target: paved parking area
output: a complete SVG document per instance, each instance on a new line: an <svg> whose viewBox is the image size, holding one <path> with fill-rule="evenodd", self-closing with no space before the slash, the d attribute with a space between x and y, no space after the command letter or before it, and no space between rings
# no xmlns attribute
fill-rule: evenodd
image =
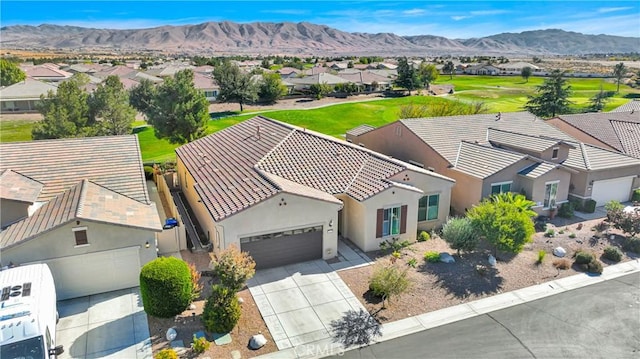
<svg viewBox="0 0 640 359"><path fill-rule="evenodd" d="M317 260L263 270L258 270L253 278L248 282L248 286L259 309L279 350L294 347L330 337L330 321L343 317L343 313L349 310L358 310L362 305L332 267L322 260Z"/></svg>
<svg viewBox="0 0 640 359"><path fill-rule="evenodd" d="M57 358L129 358L133 359L144 358L152 359L151 343L146 313L144 313L139 287L127 289L67 300L59 301L57 305L60 318L56 333L57 345L64 345L64 353Z"/></svg>

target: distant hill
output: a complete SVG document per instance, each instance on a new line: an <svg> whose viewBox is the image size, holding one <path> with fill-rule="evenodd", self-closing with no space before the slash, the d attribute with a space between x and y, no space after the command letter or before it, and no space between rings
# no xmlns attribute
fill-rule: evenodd
<svg viewBox="0 0 640 359"><path fill-rule="evenodd" d="M0 46L4 49L51 49L85 51L122 51L133 52L142 50L194 54L235 53L258 54L352 54L356 55L373 54L385 55L494 54L571 54L620 52L636 52L640 47L640 38L624 37L605 35L590 35L553 29L499 34L481 38L455 39L429 35L411 36L400 36L390 33L349 33L325 26L303 22L299 23L276 23L260 22L244 24L229 22L209 22L195 25L163 26L154 28L126 30L87 28L44 24L37 26L17 25L0 28Z"/></svg>

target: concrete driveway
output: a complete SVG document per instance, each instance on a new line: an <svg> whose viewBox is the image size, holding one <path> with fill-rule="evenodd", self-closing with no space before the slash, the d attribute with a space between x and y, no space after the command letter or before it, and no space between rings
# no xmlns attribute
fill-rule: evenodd
<svg viewBox="0 0 640 359"><path fill-rule="evenodd" d="M249 289L279 350L295 347L330 337L330 321L343 317L343 313L349 310L357 310L363 307L348 287L333 269L323 259L263 270L258 270L255 275L248 283Z"/></svg>
<svg viewBox="0 0 640 359"><path fill-rule="evenodd" d="M64 345L64 353L57 358L143 358L152 359L151 343L146 314L143 309L139 288L138 287L67 300L59 301L57 305L60 318L56 331L57 345Z"/></svg>

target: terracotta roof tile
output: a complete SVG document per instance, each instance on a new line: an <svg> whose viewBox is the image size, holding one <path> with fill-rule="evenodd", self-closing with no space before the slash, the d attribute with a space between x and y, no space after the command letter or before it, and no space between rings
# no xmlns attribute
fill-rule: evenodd
<svg viewBox="0 0 640 359"><path fill-rule="evenodd" d="M492 147L488 145L477 144L465 141L459 142L459 149L457 159L454 163L454 168L466 174L480 178L486 178L528 157L527 155L512 152Z"/></svg>
<svg viewBox="0 0 640 359"><path fill-rule="evenodd" d="M6 169L0 175L0 198L23 202L34 203L37 199L44 186L42 183L31 178L9 169Z"/></svg>
<svg viewBox="0 0 640 359"><path fill-rule="evenodd" d="M610 122L616 134L620 141L622 148L623 152L626 154L640 159L640 122L634 123L635 122L618 121L612 120Z"/></svg>
<svg viewBox="0 0 640 359"><path fill-rule="evenodd" d="M558 116L559 119L581 131L614 148L622 152L624 149L618 135L612 125L611 121L620 121L636 123L640 123L640 111L634 112L618 112L596 113L591 113L568 115L562 115Z"/></svg>

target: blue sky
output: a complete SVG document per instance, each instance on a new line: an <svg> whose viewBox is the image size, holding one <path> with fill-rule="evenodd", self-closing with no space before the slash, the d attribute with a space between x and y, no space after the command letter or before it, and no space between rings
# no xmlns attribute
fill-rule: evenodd
<svg viewBox="0 0 640 359"><path fill-rule="evenodd" d="M356 0L352 1L312 0L282 1L131 1L127 2L101 1L14 1L1 0L0 5L0 20L2 26L21 24L38 25L43 23L101 28L145 28L163 25L181 25L224 20L244 23L260 21L271 22L308 22L327 25L344 31L376 33L381 32L391 32L401 35L415 35L424 34L458 38L480 37L501 33L553 28L590 34L602 34L640 37L640 1L635 0L611 1L526 1L432 1Z"/></svg>

